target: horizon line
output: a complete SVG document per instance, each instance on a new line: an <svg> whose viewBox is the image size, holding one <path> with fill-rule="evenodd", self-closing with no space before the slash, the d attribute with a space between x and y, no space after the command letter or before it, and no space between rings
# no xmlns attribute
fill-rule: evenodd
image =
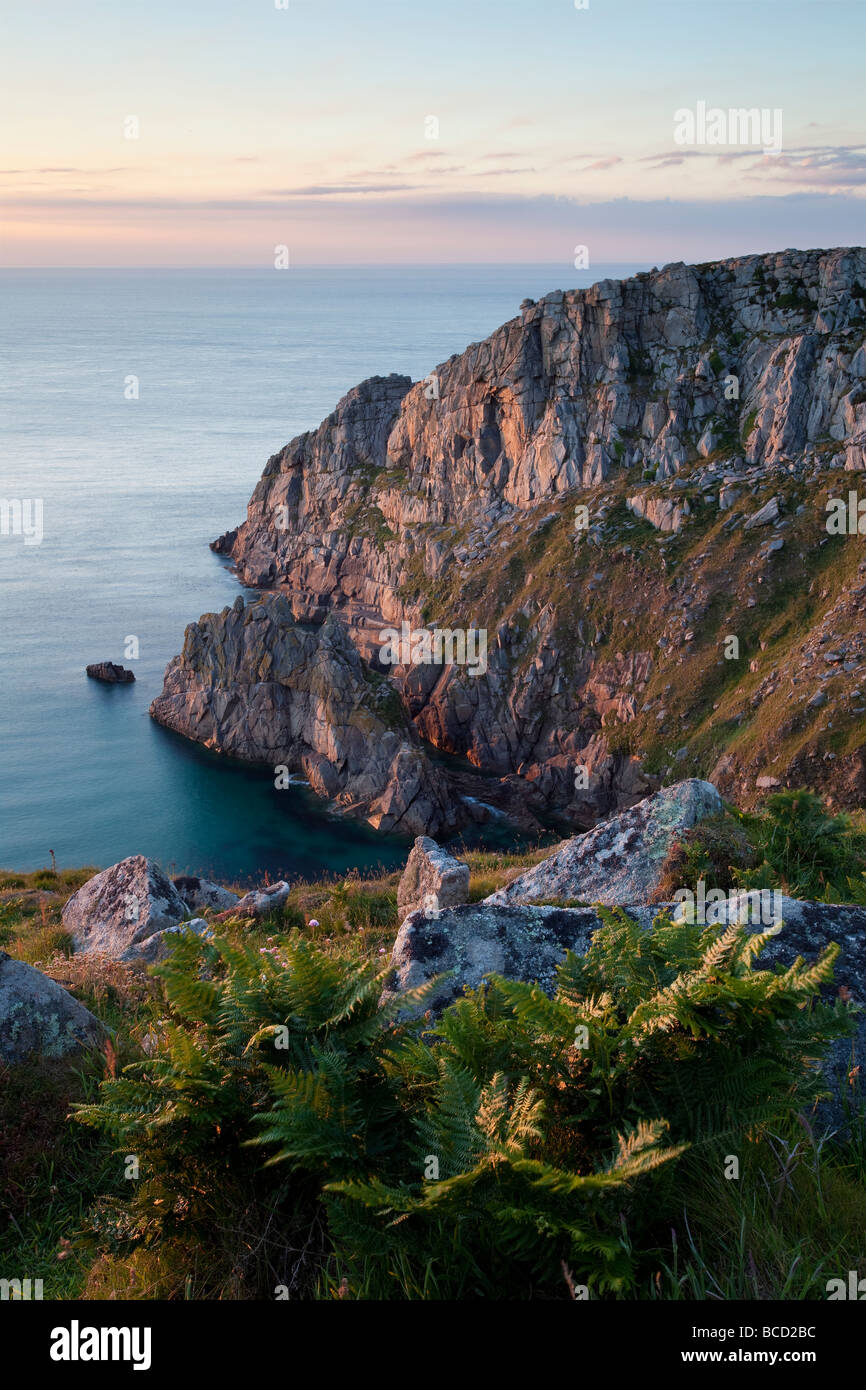
<svg viewBox="0 0 866 1390"><path fill-rule="evenodd" d="M827 245L803 245L773 246L696 259L677 254L667 258L643 259L634 258L600 259L593 265L576 268L569 259L545 260L540 259L408 261L304 261L284 267L280 271L329 270L404 270L428 271L443 269L502 269L514 267L564 271L581 275L605 268L622 266L655 269L677 264L696 265L794 252L809 253L864 249L864 244L857 242L837 242ZM98 264L0 265L0 273L35 272L183 272L190 273L220 271L269 273L277 269L272 263L207 262L203 263Z"/></svg>
<svg viewBox="0 0 866 1390"><path fill-rule="evenodd" d="M531 266L541 268L573 268L568 261L518 260L497 261L486 260L418 262L388 261L305 262L284 268L290 270L319 269L323 270L344 269L403 269L426 270L442 268L491 268L518 266ZM56 270L60 271L93 270L118 271L185 271L236 270L270 272L275 269L274 265L219 263L200 264L167 264L93 265L71 264L33 265L0 265L0 272ZM656 263L649 260L642 261L627 259L599 261L597 266L626 265L650 265ZM588 266L586 270L591 271L594 267ZM768 254L757 252L748 254Z"/></svg>

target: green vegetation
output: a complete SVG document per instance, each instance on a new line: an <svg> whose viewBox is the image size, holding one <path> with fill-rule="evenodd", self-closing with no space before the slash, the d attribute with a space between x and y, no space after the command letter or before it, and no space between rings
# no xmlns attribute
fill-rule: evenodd
<svg viewBox="0 0 866 1390"><path fill-rule="evenodd" d="M762 814L739 814L761 859L755 867L743 866L738 879L747 887L781 887L793 897L831 902L866 902L866 835L848 814L830 815L818 797L806 791L781 792L769 797Z"/></svg>
<svg viewBox="0 0 866 1390"><path fill-rule="evenodd" d="M830 815L819 797L805 790L772 794L759 811L750 814L728 806L725 813L708 818L685 833L668 854L657 900L666 901L677 887L695 890L701 878L708 889L765 888L778 889L794 897L812 901L866 903L866 833L850 814Z"/></svg>
<svg viewBox="0 0 866 1390"><path fill-rule="evenodd" d="M803 312L807 312L813 307L808 295L801 287L797 287L792 291L776 296L772 302L772 308L783 310L797 310Z"/></svg>
<svg viewBox="0 0 866 1390"><path fill-rule="evenodd" d="M380 1003L396 921L396 874L296 886L286 910L257 927L227 922L212 942L184 935L169 959L149 972L87 956L41 958L41 964L117 1030L105 1057L90 1055L69 1066L11 1068L0 1087L0 1160L12 1219L0 1237L0 1261L46 1279L46 1297L271 1298L282 1288L293 1298L570 1298L578 1285L603 1298L823 1297L827 1273L855 1266L863 1219L864 1136L856 1128L846 1145L815 1139L808 1116L821 1087L813 1059L850 1028L850 1006L818 1002L817 989L830 978L835 947L815 965L782 972L759 969L762 939L708 927L673 927L664 914L644 933L620 911L609 912L586 958L566 957L553 1000L531 985L496 978L450 1007L438 1021L423 1013L426 990L411 998L420 1017L405 1019L406 1001ZM817 870L816 842L834 845L850 828L827 829L806 804L801 815L773 807L763 831L732 814L705 825L702 843L688 842L693 868L768 855L789 876ZM32 875L6 904L7 949L26 959L60 907L32 911ZM536 849L520 855L471 853L471 896L477 898L544 854ZM724 1177L727 1155L740 1158L740 1181ZM138 1177L126 1177L129 1154L138 1159ZM831 850L819 862L840 866Z"/></svg>
<svg viewBox="0 0 866 1390"><path fill-rule="evenodd" d="M224 1294L241 1254L223 1239L242 1212L270 1213L277 1234L270 1249L265 1227L254 1266L245 1265L244 1280L258 1296L275 1296L267 1277L306 1296L328 1296L342 1286L352 1298L568 1296L562 1270L597 1296L632 1293L658 1266L659 1221L670 1219L687 1195L676 1178L679 1158L701 1151L705 1170L723 1185L723 1157L761 1125L791 1126L819 1092L811 1058L848 1027L847 1010L813 1002L816 989L830 977L834 953L781 975L753 968L763 942L733 927L720 936L711 928L681 929L661 915L649 933L612 911L586 957L565 959L554 1001L533 986L498 979L449 1008L439 1023L398 1021L398 1009L421 1004L427 990L381 1005L387 971L368 959L334 959L294 933L273 953L231 934L208 943L189 935L154 973L162 979L169 1016L159 1022L150 1056L102 1083L99 1099L76 1109L77 1118L138 1157L142 1173L128 1202L104 1204L98 1234L112 1233L99 1275L161 1249L164 1271L175 1268L177 1298L188 1287L188 1250L204 1248L198 1296ZM320 1234L316 1257L296 1266L282 1218Z"/></svg>
<svg viewBox="0 0 866 1390"><path fill-rule="evenodd" d="M699 881L703 880L707 889L720 889L726 892L738 886L737 877L741 870L755 869L761 857L736 814L730 810L708 818L686 832L672 845L664 864L662 879L657 892L657 901L669 901L679 888L695 892Z"/></svg>

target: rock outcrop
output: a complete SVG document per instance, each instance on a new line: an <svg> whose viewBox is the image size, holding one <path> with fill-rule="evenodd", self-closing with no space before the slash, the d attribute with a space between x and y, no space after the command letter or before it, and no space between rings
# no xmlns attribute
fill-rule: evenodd
<svg viewBox="0 0 866 1390"><path fill-rule="evenodd" d="M700 821L724 808L717 790L710 783L691 778L648 797L629 810L562 844L548 857L484 900L488 903L507 906L535 901L572 900L610 905L653 902L657 896L664 861L675 839Z"/></svg>
<svg viewBox="0 0 866 1390"><path fill-rule="evenodd" d="M561 908L553 906L512 906L487 903L467 904L445 910L433 919L420 910L409 915L401 925L392 951L391 964L394 973L387 994L399 994L424 984L438 975L447 975L423 1005L438 1013L469 988L477 988L488 974L497 973L507 978L538 982L547 993L553 992L556 968L569 950L584 953L601 921L591 908ZM657 908L630 908L645 927L651 924Z"/></svg>
<svg viewBox="0 0 866 1390"><path fill-rule="evenodd" d="M866 250L777 252L696 266L681 265L527 302L513 320L412 384L406 377L373 378L350 391L320 428L301 435L269 460L243 523L215 543L247 585L279 589L295 618L316 623L340 613L358 651L375 665L383 627L438 622L449 628L484 627L489 639L486 672L432 664L389 667L390 679L421 738L444 752L460 755L534 815L554 811L571 829L627 807L669 778L677 749L747 805L769 760L782 785L811 780L842 804L856 804L866 788L862 692L866 661L858 595L866 590L866 567L827 564L826 503L866 468ZM810 649L820 630L842 657L830 670ZM808 614L793 611L798 593L811 587ZM830 709L808 703L826 680ZM791 623L778 632L781 605L791 609ZM436 834L435 816L417 830Z"/></svg>
<svg viewBox="0 0 866 1390"><path fill-rule="evenodd" d="M417 910L424 910L434 916L439 910L466 903L469 893L469 867L449 854L428 837L419 835L412 849L398 887L398 918L402 922L408 914Z"/></svg>
<svg viewBox="0 0 866 1390"><path fill-rule="evenodd" d="M76 951L102 953L116 960L129 961L148 959L147 944L151 938L168 928L175 926L188 915L187 905L173 884L152 860L139 855L128 858L94 876L69 898L62 912L63 925L72 934Z"/></svg>
<svg viewBox="0 0 866 1390"><path fill-rule="evenodd" d="M135 681L134 673L117 664L110 662L101 662L88 665L85 670L88 677L107 683L131 683Z"/></svg>
<svg viewBox="0 0 866 1390"><path fill-rule="evenodd" d="M221 918L231 917L259 919L279 909L286 901L290 893L290 886L284 879L259 890L253 890L242 897L228 910L220 914Z"/></svg>
<svg viewBox="0 0 866 1390"><path fill-rule="evenodd" d="M100 1046L106 1035L105 1027L85 1007L57 983L37 969L0 951L0 1062L14 1064L30 1058L60 1058L85 1046Z"/></svg>
<svg viewBox="0 0 866 1390"><path fill-rule="evenodd" d="M655 497L643 494L638 494L627 499L626 505L633 514L646 520L655 528L662 532L679 532L691 511L688 501L684 500L678 503L667 497Z"/></svg>
<svg viewBox="0 0 866 1390"><path fill-rule="evenodd" d="M456 828L457 821L442 774L427 759L416 733L389 684L363 662L340 620L333 614L315 631L296 622L285 595L266 595L246 606L242 597L219 614L207 614L186 629L183 651L167 668L163 692L152 703L150 713L161 724L216 751L292 772L302 772L317 793L366 818L374 827L410 834Z"/></svg>
<svg viewBox="0 0 866 1390"><path fill-rule="evenodd" d="M173 879L173 884L189 911L198 912L209 909L215 912L222 912L231 909L240 902L238 895L214 883L196 876L180 876Z"/></svg>
<svg viewBox="0 0 866 1390"><path fill-rule="evenodd" d="M433 920L423 912L412 913L402 924L392 952L393 975L386 995L394 996L422 985L440 975L447 975L422 1006L437 1015L468 988L477 988L488 974L538 983L547 994L554 993L556 968L569 950L584 955L602 922L593 909L535 905L505 906L489 902L449 908ZM742 892L713 910L721 931L731 920L741 921L750 932L762 932L774 924L782 928L761 954L758 968L790 967L799 956L811 963L829 943L835 942L842 948L833 983L821 991L831 1001L841 987L848 999L862 1010L854 1040L844 1039L833 1044L823 1067L834 1097L823 1117L836 1128L848 1125L846 1103L862 1103L866 1096L861 1074L866 1050L866 908L798 901L779 893ZM622 905L629 916L646 930L658 912L666 910L675 921L681 907L669 904Z"/></svg>

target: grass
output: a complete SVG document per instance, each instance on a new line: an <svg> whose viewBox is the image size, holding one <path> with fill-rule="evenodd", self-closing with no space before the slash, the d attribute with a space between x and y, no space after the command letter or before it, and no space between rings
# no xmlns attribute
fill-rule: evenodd
<svg viewBox="0 0 866 1390"><path fill-rule="evenodd" d="M747 1148L738 1179L712 1178L704 1171L693 1172L694 1199L671 1230L669 1245L658 1252L659 1267L645 1291L648 1298L670 1300L784 1299L809 1301L826 1297L826 1280L841 1277L862 1263L862 1242L866 1221L866 1164L863 1145L866 1138L861 1119L847 1145L838 1147L815 1137L807 1124L800 1136L765 1135Z"/></svg>
<svg viewBox="0 0 866 1390"><path fill-rule="evenodd" d="M5 1215L0 1231L0 1268L7 1277L43 1279L45 1299L80 1297L90 1261L73 1247L97 1194L122 1191L122 1170L109 1142L101 1136L77 1132L80 1127L68 1124L67 1115L73 1102L96 1096L98 1082L104 1073L99 1056L85 1056L74 1062L57 1062L0 1069L0 1207Z"/></svg>

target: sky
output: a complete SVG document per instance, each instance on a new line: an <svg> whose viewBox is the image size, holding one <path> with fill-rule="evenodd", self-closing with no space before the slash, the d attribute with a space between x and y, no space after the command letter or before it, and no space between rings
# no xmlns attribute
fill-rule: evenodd
<svg viewBox="0 0 866 1390"><path fill-rule="evenodd" d="M0 19L0 266L271 266L279 253L292 265L532 262L557 264L699 260L773 249L863 243L866 203L866 104L863 99L866 0L417 0L1 0ZM709 109L756 108L774 139L756 143L724 122L710 145L698 125L699 103ZM685 143L686 112L694 115L695 143Z"/></svg>

